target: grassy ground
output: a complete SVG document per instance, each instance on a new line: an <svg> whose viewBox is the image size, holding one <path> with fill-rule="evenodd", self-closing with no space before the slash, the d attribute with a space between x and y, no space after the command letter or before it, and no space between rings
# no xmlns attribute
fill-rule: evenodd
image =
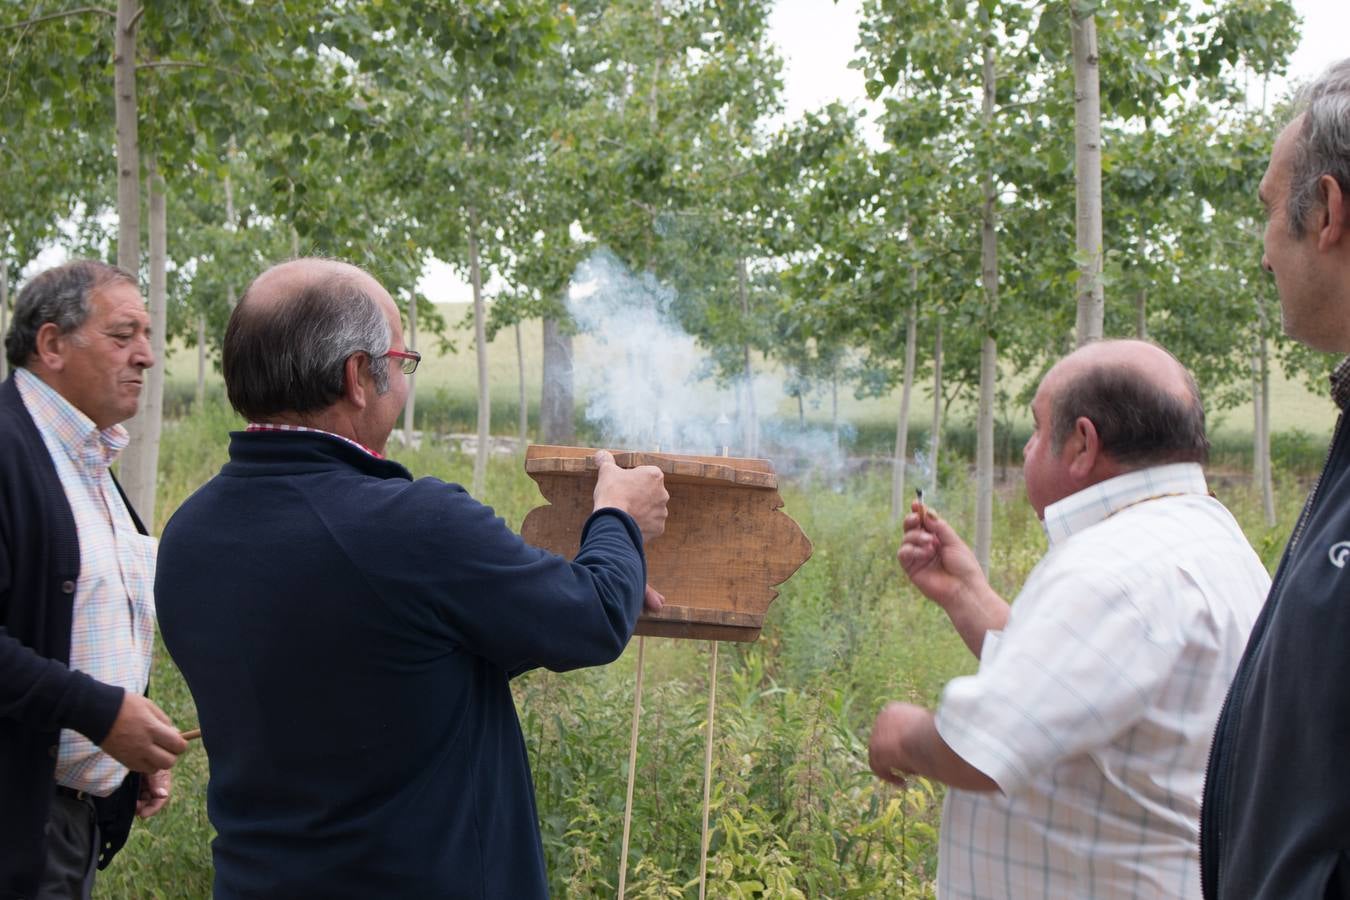
<svg viewBox="0 0 1350 900"><path fill-rule="evenodd" d="M892 557L897 536L887 517L888 483L883 470L837 482L803 478L785 487L786 511L800 522L816 546L812 560L784 587L758 643L721 645L709 897L926 897L932 894L941 791L918 779L904 792L880 784L866 770L865 738L875 712L886 699L907 698L933 704L946 681L976 665L941 613L906 585ZM518 679L514 688L531 756L553 894L564 898L612 895L616 888L636 646L613 666L559 675L539 671ZM628 888L633 897L690 897L696 894L707 661L706 645L649 638L646 644L645 691ZM176 797L163 814L135 828L127 848L99 879L98 898L198 898L210 896L210 827L204 807L208 759L197 744L176 768ZM164 438L157 521L161 521L225 459L225 432L239 423L220 401L217 388L203 409L168 424ZM1012 596L1045 548L1043 537L1014 476L999 485L992 581ZM1260 525L1257 498L1241 480L1220 478L1214 484L1268 564L1274 564L1307 486L1282 478L1277 526ZM516 457L493 460L483 498L514 528L540 499ZM161 649L153 677L152 694L182 728L196 725L195 709L179 673ZM393 450L415 473L468 481L473 461L434 442L418 450ZM961 466L954 466L941 494L942 509L963 533L971 532L972 496Z"/></svg>

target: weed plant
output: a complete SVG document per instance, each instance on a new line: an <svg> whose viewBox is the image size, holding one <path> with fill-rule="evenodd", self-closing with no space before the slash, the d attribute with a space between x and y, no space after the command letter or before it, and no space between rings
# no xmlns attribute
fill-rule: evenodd
<svg viewBox="0 0 1350 900"><path fill-rule="evenodd" d="M756 644L720 644L708 868L708 897L908 898L933 896L942 788L916 777L903 790L878 782L866 767L866 738L877 709L892 698L934 705L947 681L977 666L941 611L910 588L893 560L899 533L888 517L889 475L882 471L856 476L841 485L804 481L783 488L786 509L814 542L813 558L782 588ZM535 670L512 685L532 765L551 890L556 897L614 896L617 886L638 641L613 666L559 674ZM631 898L683 898L697 896L709 647L704 643L647 638L644 643L644 687L627 886ZM204 806L209 757L196 743L175 768L174 799L159 816L136 825L126 848L96 882L100 898L205 898L211 895L210 827ZM160 523L227 458L227 432L241 425L216 394L190 413L165 425L156 520ZM1020 478L998 484L991 582L1011 598L1045 550L1044 536L1021 492ZM1307 486L1284 472L1277 483L1279 521L1271 528L1262 524L1259 498L1246 483L1229 479L1215 485L1269 566L1275 564ZM483 496L513 530L541 499L516 454L492 459ZM428 440L417 449L391 445L389 453L416 474L465 484L471 478L472 458ZM181 728L196 726L196 712L180 674L159 646L151 694ZM973 489L958 465L931 503L963 535L972 535Z"/></svg>

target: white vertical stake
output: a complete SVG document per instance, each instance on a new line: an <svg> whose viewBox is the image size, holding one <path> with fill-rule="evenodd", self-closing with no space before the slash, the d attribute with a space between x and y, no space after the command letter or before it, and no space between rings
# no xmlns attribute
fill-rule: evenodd
<svg viewBox="0 0 1350 900"><path fill-rule="evenodd" d="M623 823L621 858L619 877L618 896L621 900L625 895L631 819L632 814L641 705L645 638L639 635L636 668L635 690L628 765L629 769L627 782L626 799Z"/></svg>
<svg viewBox="0 0 1350 900"><path fill-rule="evenodd" d="M709 641L711 651L710 660L709 688L707 718L707 731L705 749L703 792L702 829L699 878L699 899L704 900L706 889L706 873L709 842L709 822L711 777L718 656L718 641Z"/></svg>

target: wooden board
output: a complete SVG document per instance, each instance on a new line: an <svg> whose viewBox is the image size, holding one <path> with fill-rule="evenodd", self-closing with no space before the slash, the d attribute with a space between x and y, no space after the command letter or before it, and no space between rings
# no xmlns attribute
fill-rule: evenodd
<svg viewBox="0 0 1350 900"><path fill-rule="evenodd" d="M774 588L787 580L810 556L812 546L795 521L780 511L784 503L777 489L777 477L768 460L614 451L616 463L624 467L653 464L663 471L670 500L665 534L646 547L649 583L667 599L662 611L642 614L635 633L689 639L752 641L758 638L766 610L779 593ZM535 479L548 505L530 511L521 530L526 542L572 559L579 549L581 529L592 510L596 470L592 449L532 444L526 451L526 472Z"/></svg>

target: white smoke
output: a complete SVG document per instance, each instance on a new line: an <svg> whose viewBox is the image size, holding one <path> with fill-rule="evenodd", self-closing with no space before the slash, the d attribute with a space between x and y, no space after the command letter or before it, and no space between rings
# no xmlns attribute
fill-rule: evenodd
<svg viewBox="0 0 1350 900"><path fill-rule="evenodd" d="M845 458L831 431L799 426L794 419L779 418L778 409L788 395L781 374L760 364L748 393L744 378L731 385L717 385L708 355L673 317L675 291L649 273L633 274L611 253L601 250L577 266L565 302L582 338L576 344L574 371L578 395L586 398L585 418L598 429L606 446L718 456L725 447L731 455L771 456L779 471L809 469L819 472L842 473Z"/></svg>

